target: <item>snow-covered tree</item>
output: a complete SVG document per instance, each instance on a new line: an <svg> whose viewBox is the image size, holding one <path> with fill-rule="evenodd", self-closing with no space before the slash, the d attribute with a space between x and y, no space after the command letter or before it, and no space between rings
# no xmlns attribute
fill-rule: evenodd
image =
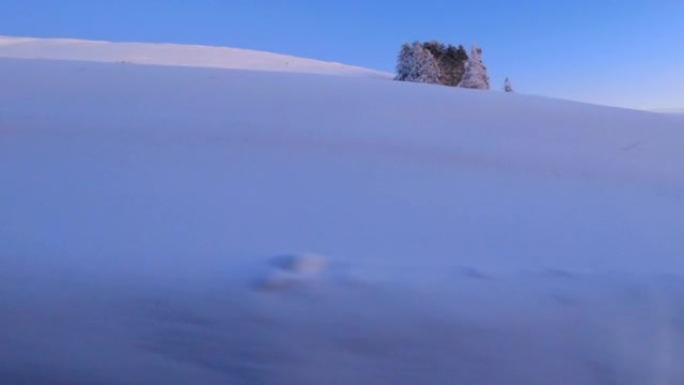
<svg viewBox="0 0 684 385"><path fill-rule="evenodd" d="M465 72L465 65L468 59L468 56L463 46L456 47L450 44L445 51L439 62L441 70L442 80L442 84L449 86L458 86L462 79Z"/></svg>
<svg viewBox="0 0 684 385"><path fill-rule="evenodd" d="M512 85L508 77L505 78L504 87L504 91L506 92L513 93L514 91L512 87Z"/></svg>
<svg viewBox="0 0 684 385"><path fill-rule="evenodd" d="M401 81L406 81L424 83L432 83L437 84L440 80L440 70L437 62L434 56L417 41L412 44L406 43L403 45L398 58L397 67L397 75L395 79Z"/></svg>
<svg viewBox="0 0 684 385"><path fill-rule="evenodd" d="M411 75L414 69L414 53L412 47L412 45L408 43L404 43L401 49L397 59L396 71L397 73L395 80L402 81L406 81Z"/></svg>
<svg viewBox="0 0 684 385"><path fill-rule="evenodd" d="M421 43L421 46L429 51L435 58L435 59L439 61L443 55L444 55L446 50L446 46L442 43L436 40L432 40L427 42Z"/></svg>
<svg viewBox="0 0 684 385"><path fill-rule="evenodd" d="M463 88L477 89L490 90L489 79L486 67L484 65L481 57L482 51L475 43L473 45L469 59L466 63L466 69L462 80L459 86Z"/></svg>

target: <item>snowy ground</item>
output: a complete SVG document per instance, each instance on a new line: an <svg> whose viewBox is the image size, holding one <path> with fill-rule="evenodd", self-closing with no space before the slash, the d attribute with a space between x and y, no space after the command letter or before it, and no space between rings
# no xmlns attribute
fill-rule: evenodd
<svg viewBox="0 0 684 385"><path fill-rule="evenodd" d="M336 63L302 58L279 54L235 48L168 44L122 43L73 39L53 39L4 36L0 35L0 57L9 58L40 59L137 64L198 67L301 73L390 78L390 74L378 71Z"/></svg>
<svg viewBox="0 0 684 385"><path fill-rule="evenodd" d="M684 384L684 348L684 170L684 130L678 117L515 95L392 82L375 76L345 76L56 61L0 59L0 340L0 384L424 384L523 385Z"/></svg>

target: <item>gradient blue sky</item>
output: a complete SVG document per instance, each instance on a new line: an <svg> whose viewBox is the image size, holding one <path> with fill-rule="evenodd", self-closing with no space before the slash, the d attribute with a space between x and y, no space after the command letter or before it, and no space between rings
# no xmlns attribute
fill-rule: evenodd
<svg viewBox="0 0 684 385"><path fill-rule="evenodd" d="M494 87L499 88L508 75L519 92L637 108L684 108L684 0L678 0L422 0L349 0L345 1L301 0L2 0L0 11L0 34L17 36L68 37L117 41L166 42L229 46L278 52L393 71L396 53L402 42L435 39L468 46L476 41L483 49Z"/></svg>

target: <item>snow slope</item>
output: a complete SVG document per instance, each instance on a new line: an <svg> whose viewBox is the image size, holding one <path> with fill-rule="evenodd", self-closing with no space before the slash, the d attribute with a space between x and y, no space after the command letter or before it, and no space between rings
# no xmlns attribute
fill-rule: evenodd
<svg viewBox="0 0 684 385"><path fill-rule="evenodd" d="M198 68L184 68L0 58L0 331L0 384L324 384L623 385L684 383L684 257L684 154L682 121L671 116L516 95L393 82L378 78Z"/></svg>
<svg viewBox="0 0 684 385"><path fill-rule="evenodd" d="M0 57L12 58L65 60L100 62L112 62L155 65L202 67L302 73L310 73L359 76L391 77L391 75L383 72L335 63L264 52L233 48L168 44L122 43L73 39L55 39L20 37L0 36Z"/></svg>
<svg viewBox="0 0 684 385"><path fill-rule="evenodd" d="M662 109L656 110L656 112L668 113L675 114L684 114L684 108L664 108Z"/></svg>

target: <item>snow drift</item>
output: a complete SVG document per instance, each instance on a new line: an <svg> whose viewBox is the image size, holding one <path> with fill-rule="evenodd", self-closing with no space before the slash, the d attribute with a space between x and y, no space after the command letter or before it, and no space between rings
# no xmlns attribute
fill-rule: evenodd
<svg viewBox="0 0 684 385"><path fill-rule="evenodd" d="M684 280L684 215L684 133L680 119L670 116L531 97L388 81L373 75L352 77L280 72L4 59L0 63L0 285L0 381L4 384L424 384L679 384L684 382Z"/></svg>

